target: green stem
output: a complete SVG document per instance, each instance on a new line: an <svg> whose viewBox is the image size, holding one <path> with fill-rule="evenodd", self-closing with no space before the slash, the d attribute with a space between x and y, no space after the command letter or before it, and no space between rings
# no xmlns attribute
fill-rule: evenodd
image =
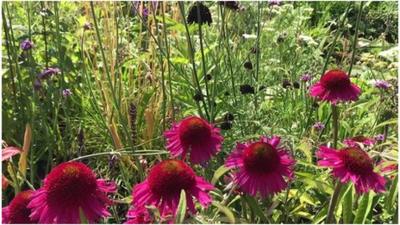
<svg viewBox="0 0 400 225"><path fill-rule="evenodd" d="M356 47L358 38L358 34L360 18L362 13L362 9L364 2L361 1L358 14L357 17L355 31L354 37L352 45L352 54L350 66L348 73L349 78L350 77L352 70L355 58L355 54L357 49Z"/></svg>
<svg viewBox="0 0 400 225"><path fill-rule="evenodd" d="M336 206L338 202L340 191L343 185L340 181L337 181L334 192L331 198L329 203L327 216L326 221L327 224L330 224L334 222L334 214ZM339 121L339 114L338 109L336 105L332 105L332 119L333 125L332 123L333 129L333 148L337 148L338 135Z"/></svg>

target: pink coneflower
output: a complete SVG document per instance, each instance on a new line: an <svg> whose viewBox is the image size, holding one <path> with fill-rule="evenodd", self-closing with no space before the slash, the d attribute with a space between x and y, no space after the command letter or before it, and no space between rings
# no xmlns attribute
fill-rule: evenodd
<svg viewBox="0 0 400 225"><path fill-rule="evenodd" d="M171 153L174 158L181 155L184 160L187 153L190 153L190 161L193 163L202 163L208 160L219 151L220 151L223 138L220 134L220 130L207 122L207 121L199 117L195 116L189 116L184 119L177 124L173 124L172 128L164 133L164 135L167 139L167 148Z"/></svg>
<svg viewBox="0 0 400 225"><path fill-rule="evenodd" d="M287 183L284 178L285 177L291 179L293 176L293 166L295 162L285 149L278 147L281 138L275 136L271 138L261 137L259 141L255 142L241 143L237 143L236 148L228 158L225 164L226 167L231 168L238 168L238 171L234 175L234 181L242 191L255 197L258 191L263 198L279 192L287 187Z"/></svg>
<svg viewBox="0 0 400 225"><path fill-rule="evenodd" d="M386 181L382 176L374 172L374 166L373 161L365 151L358 147L350 147L339 150L329 148L325 146L320 146L319 150L316 154L319 159L318 164L319 166L328 167L332 168L332 174L340 180L340 182L344 183L351 181L354 183L357 193L360 194L368 192L371 189L377 192L381 192L385 191L385 185Z"/></svg>
<svg viewBox="0 0 400 225"><path fill-rule="evenodd" d="M33 192L32 190L29 190L18 193L8 206L3 208L2 211L2 223L5 224L28 224L37 223L37 220L32 220L29 216L31 212L31 211L27 206L29 202L31 199Z"/></svg>
<svg viewBox="0 0 400 225"><path fill-rule="evenodd" d="M127 222L126 220L125 224L149 224L154 222L151 217L149 212L147 211L149 210L144 207L137 207L139 208L134 208L129 210L126 217L127 217Z"/></svg>
<svg viewBox="0 0 400 225"><path fill-rule="evenodd" d="M39 223L80 223L80 208L88 221L92 223L103 217L111 216L106 207L111 204L111 200L107 197L107 193L111 193L116 191L116 187L114 183L108 183L104 180L100 179L96 179L94 172L84 164L79 162L65 162L55 167L47 176L44 181L43 187L39 189L33 194L32 199L28 206L32 211L30 217L39 221Z"/></svg>
<svg viewBox="0 0 400 225"><path fill-rule="evenodd" d="M345 102L346 101L356 101L361 92L360 88L351 82L349 76L344 72L340 70L330 70L324 74L321 78L319 82L315 83L310 89L310 96L316 97L320 100L329 102L335 104L341 101Z"/></svg>
<svg viewBox="0 0 400 225"><path fill-rule="evenodd" d="M354 136L356 137L349 138L344 140L344 144L345 144L349 147L355 147L361 144L364 146L371 146L375 144L376 142L373 138L369 138L362 136Z"/></svg>
<svg viewBox="0 0 400 225"><path fill-rule="evenodd" d="M175 159L171 159L160 162L151 169L147 178L144 182L136 185L133 189L133 207L143 207L151 205L157 207L160 213L161 217L175 216L176 211L180 197L181 190L185 190L186 194L186 199L189 212L194 213L196 212L193 201L193 197L195 197L203 207L207 207L211 202L211 196L207 193L214 188L212 185L205 181L202 177L196 176L195 172L185 163L183 161Z"/></svg>

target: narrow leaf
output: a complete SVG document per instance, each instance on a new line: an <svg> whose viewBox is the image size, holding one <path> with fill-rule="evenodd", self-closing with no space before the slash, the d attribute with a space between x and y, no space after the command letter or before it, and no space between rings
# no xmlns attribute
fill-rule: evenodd
<svg viewBox="0 0 400 225"><path fill-rule="evenodd" d="M353 189L351 184L350 187L348 191L344 194L342 205L343 209L343 222L347 224L350 224L353 220Z"/></svg>
<svg viewBox="0 0 400 225"><path fill-rule="evenodd" d="M233 224L235 224L235 217L233 213L228 207L224 206L217 202L213 201L212 204L212 205L218 208L218 210L225 214L225 215L230 223Z"/></svg>
<svg viewBox="0 0 400 225"><path fill-rule="evenodd" d="M356 213L356 216L353 223L358 224L364 224L367 217L371 209L373 197L374 196L370 191L369 193L362 196Z"/></svg>
<svg viewBox="0 0 400 225"><path fill-rule="evenodd" d="M89 224L89 222L86 216L85 215L85 214L81 207L79 207L79 215L81 224Z"/></svg>
<svg viewBox="0 0 400 225"><path fill-rule="evenodd" d="M185 218L187 205L186 198L186 194L184 190L182 189L180 194L180 198L177 210L175 222L177 224L182 224Z"/></svg>
<svg viewBox="0 0 400 225"><path fill-rule="evenodd" d="M27 164L27 159L32 137L32 132L30 124L26 124L26 125L24 137L24 141L21 155L19 160L18 167L19 165L19 170L22 174L22 175L24 178L26 174Z"/></svg>
<svg viewBox="0 0 400 225"><path fill-rule="evenodd" d="M258 215L263 223L268 223L268 221L266 217L266 213L261 209L259 204L258 204L254 198L245 196L245 199L247 203L256 215Z"/></svg>
<svg viewBox="0 0 400 225"><path fill-rule="evenodd" d="M386 198L385 204L385 208L386 208L388 212L393 212L393 206L394 202L396 199L395 197L398 190L398 174L395 179L393 181L390 187L389 193Z"/></svg>
<svg viewBox="0 0 400 225"><path fill-rule="evenodd" d="M224 166L219 167L217 170L216 170L212 179L211 182L213 185L216 184L216 183L223 175L229 171L229 169Z"/></svg>

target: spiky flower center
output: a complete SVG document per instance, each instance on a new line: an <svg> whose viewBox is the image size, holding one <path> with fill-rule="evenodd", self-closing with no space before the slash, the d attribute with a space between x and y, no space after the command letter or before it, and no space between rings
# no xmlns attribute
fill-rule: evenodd
<svg viewBox="0 0 400 225"><path fill-rule="evenodd" d="M352 148L347 148L342 150L346 167L353 172L358 174L362 174L371 172L373 169L373 162L366 152L361 149L357 147L350 147Z"/></svg>
<svg viewBox="0 0 400 225"><path fill-rule="evenodd" d="M207 122L200 118L196 117L191 117L182 121L179 129L180 139L185 146L186 147L188 147L192 145L198 145L203 143L208 141L207 140L211 137L211 131L210 127L207 123Z"/></svg>
<svg viewBox="0 0 400 225"><path fill-rule="evenodd" d="M20 224L33 223L29 217L31 211L27 206L33 193L33 191L29 190L27 191L21 192L10 202L9 209L9 220L11 224Z"/></svg>
<svg viewBox="0 0 400 225"><path fill-rule="evenodd" d="M165 197L177 195L183 190L189 190L194 187L195 183L195 174L193 170L186 164L182 161L178 160L165 160L158 164L153 167L150 172L148 177L148 181L150 189L153 193L161 197Z"/></svg>
<svg viewBox="0 0 400 225"><path fill-rule="evenodd" d="M355 136L357 137L353 137L352 140L358 142L363 142L368 140L369 139L363 136Z"/></svg>
<svg viewBox="0 0 400 225"><path fill-rule="evenodd" d="M350 80L348 76L345 72L338 70L333 70L329 71L322 76L321 81L322 85L331 90L340 90L344 88L346 88L351 84Z"/></svg>
<svg viewBox="0 0 400 225"><path fill-rule="evenodd" d="M276 169L280 162L280 158L275 148L268 143L260 142L256 142L247 147L244 152L244 165L247 170L255 173L259 173L263 174L268 173Z"/></svg>
<svg viewBox="0 0 400 225"><path fill-rule="evenodd" d="M79 162L66 162L68 163L63 163L54 168L48 175L45 182L45 187L48 193L48 197L47 199L50 206L54 205L58 205L62 204L70 207L79 206L81 202L86 201L89 197L95 193L97 187L97 183L96 178L94 174L91 169L84 164Z"/></svg>

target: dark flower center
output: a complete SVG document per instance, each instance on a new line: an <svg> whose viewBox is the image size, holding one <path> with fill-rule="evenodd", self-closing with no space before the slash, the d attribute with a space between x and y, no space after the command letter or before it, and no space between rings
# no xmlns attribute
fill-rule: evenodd
<svg viewBox="0 0 400 225"><path fill-rule="evenodd" d="M209 126L205 121L200 118L196 117L191 117L182 121L182 122L179 128L180 139L186 148L192 145L198 145L203 143L208 141L207 140L211 137L211 131Z"/></svg>
<svg viewBox="0 0 400 225"><path fill-rule="evenodd" d="M363 174L371 172L373 169L373 162L366 152L361 149L357 147L352 147L350 148L346 148L342 150L343 154L344 161L347 168L353 172L359 174Z"/></svg>
<svg viewBox="0 0 400 225"><path fill-rule="evenodd" d="M324 87L325 86L327 89L334 90L338 90L336 89L342 90L340 89L346 88L351 84L348 76L345 72L338 70L331 70L324 74L320 81Z"/></svg>
<svg viewBox="0 0 400 225"><path fill-rule="evenodd" d="M363 136L356 136L351 139L354 141L359 142L363 142L369 140L365 137Z"/></svg>
<svg viewBox="0 0 400 225"><path fill-rule="evenodd" d="M275 148L268 143L260 142L256 142L247 147L244 152L244 165L247 170L251 172L265 174L263 173L268 173L276 169L280 162L280 158Z"/></svg>
<svg viewBox="0 0 400 225"><path fill-rule="evenodd" d="M11 202L9 206L9 222L12 224L20 224L33 223L36 221L32 221L29 217L31 211L27 206L33 193L33 191L29 190L28 191L20 192Z"/></svg>
<svg viewBox="0 0 400 225"><path fill-rule="evenodd" d="M48 192L48 202L50 206L54 205L58 205L62 204L69 207L75 207L80 205L80 203L86 201L91 195L95 193L97 186L97 182L94 174L91 169L82 163L76 162L66 162L68 163L63 163L54 168L49 174L46 179L45 186Z"/></svg>
<svg viewBox="0 0 400 225"><path fill-rule="evenodd" d="M150 172L148 177L148 181L150 189L153 193L159 196L163 197L174 196L179 195L182 189L186 191L191 189L195 184L195 174L193 170L186 164L182 161L178 160L165 160L158 164L153 167Z"/></svg>

